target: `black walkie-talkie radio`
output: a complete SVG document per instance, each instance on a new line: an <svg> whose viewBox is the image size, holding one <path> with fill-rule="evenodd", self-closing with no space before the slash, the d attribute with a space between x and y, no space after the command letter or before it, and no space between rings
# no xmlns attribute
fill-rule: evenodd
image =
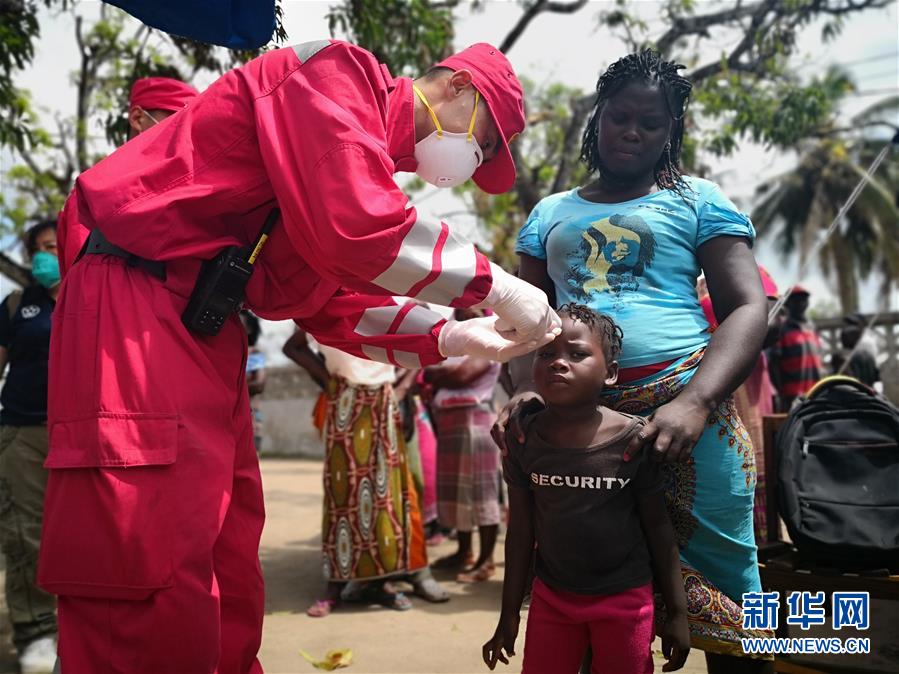
<svg viewBox="0 0 899 674"><path fill-rule="evenodd" d="M252 247L248 248L233 246L226 248L214 258L203 263L187 306L182 316L182 321L189 330L205 335L214 336L218 334L229 315L239 311L243 303L246 286L253 272L255 263L275 223L280 215L279 209L275 208L269 214Z"/></svg>

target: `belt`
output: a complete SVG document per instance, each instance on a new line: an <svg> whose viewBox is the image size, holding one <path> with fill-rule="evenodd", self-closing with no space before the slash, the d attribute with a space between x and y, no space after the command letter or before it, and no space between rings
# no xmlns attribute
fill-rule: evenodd
<svg viewBox="0 0 899 674"><path fill-rule="evenodd" d="M143 270L162 281L166 281L166 262L150 260L138 256L109 242L99 229L93 229L78 258L79 259L84 255L112 255L126 260L128 266L136 267Z"/></svg>
<svg viewBox="0 0 899 674"><path fill-rule="evenodd" d="M618 384L626 384L661 372L675 362L676 359L658 363L630 368L619 368Z"/></svg>

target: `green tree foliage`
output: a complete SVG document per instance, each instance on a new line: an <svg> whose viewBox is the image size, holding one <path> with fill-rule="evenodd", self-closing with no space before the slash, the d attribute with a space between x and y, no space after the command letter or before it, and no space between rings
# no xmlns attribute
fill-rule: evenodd
<svg viewBox="0 0 899 674"><path fill-rule="evenodd" d="M411 76L419 74L422 68L438 62L452 52L453 25L452 8L456 3L434 3L427 0L349 0L331 7L328 16L329 29L332 35L338 35L363 46L374 54L383 62L389 64L393 74Z"/></svg>
<svg viewBox="0 0 899 674"><path fill-rule="evenodd" d="M757 143L788 149L829 123L840 100L854 88L846 74L836 70L830 70L822 77L814 77L806 86L787 78L757 82L752 88L744 87L744 77L737 73L728 73L705 83L693 97L703 116L714 119L716 123L710 124L705 136L705 148L718 155L728 155L736 150L741 139L748 138Z"/></svg>
<svg viewBox="0 0 899 674"><path fill-rule="evenodd" d="M34 42L40 33L37 12L38 3L27 0L0 0L0 111L0 146L13 146L20 147L30 140L31 117L27 97L14 86L13 74L27 65L34 56ZM52 0L46 0L44 4L48 6L52 4Z"/></svg>

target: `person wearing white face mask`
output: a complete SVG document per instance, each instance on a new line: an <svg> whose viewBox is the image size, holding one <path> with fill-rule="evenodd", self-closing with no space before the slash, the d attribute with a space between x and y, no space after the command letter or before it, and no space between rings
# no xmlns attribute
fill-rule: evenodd
<svg viewBox="0 0 899 674"><path fill-rule="evenodd" d="M418 171L442 185L470 179L488 193L511 190L516 172L508 144L525 125L522 89L507 59L491 45L477 44L447 59L416 83L428 105L414 91L412 78L395 77L368 51L342 41L323 40L270 51L220 78L171 117L149 128L81 175L65 208L92 232L80 258L64 273L50 358L67 366L51 369L49 473L39 574L40 585L59 596L61 671L194 672L256 673L264 600L258 548L265 510L243 374L247 339L234 309L242 303L263 319L291 319L324 344L359 357L414 370L462 354L503 361L553 339L559 321L542 291L504 272L444 223L422 221L396 182L395 173ZM349 523L337 522L327 545L340 566L391 571L409 567L414 545L395 535L377 550L357 550ZM379 464L372 473L344 475L367 500L359 505L365 527L384 527L370 518L392 472ZM453 307L490 307L496 315L457 323L414 303L397 305L395 294ZM252 269L237 283L221 286L206 272L238 267ZM365 429L357 451L364 454L386 429ZM227 294L227 300L191 314L191 306ZM259 255L250 247L264 232L267 242ZM215 330L197 328L208 315Z"/></svg>
<svg viewBox="0 0 899 674"><path fill-rule="evenodd" d="M470 77L466 71L448 71L436 69L421 83L426 86L426 81L437 81L436 86L430 87L442 93L447 92L452 100L456 96L469 90L473 91L473 104L466 132L453 132L441 126L436 112L417 83L412 85L414 92L427 111L435 127L434 131L415 144L415 157L418 164L416 173L427 182L439 188L455 187L467 181L484 161L484 153L474 134L480 103L480 93L470 85ZM488 137L484 141L487 148L496 147L496 140ZM458 105L459 110L464 111L464 105ZM482 119L487 110L481 110Z"/></svg>
<svg viewBox="0 0 899 674"><path fill-rule="evenodd" d="M477 185L489 193L497 193L511 189L515 173L508 147L495 121L495 114L513 117L517 111L509 110L509 98L513 105L520 100L520 89L511 67L499 51L486 44L479 44L449 58L413 82L415 131L415 173L428 183L439 188L457 187L473 177ZM518 341L541 339L543 334L558 325L554 313L537 315L532 325L523 325L529 308L540 302L542 293L510 277L499 267L491 263L494 283L493 298L487 298L475 308L493 307L500 317L495 326L503 335ZM497 57L500 77L487 77L491 70L478 68L485 55ZM441 352L448 356L447 350L458 350L451 330L447 330ZM459 340L470 335L463 332L465 325L454 322L452 326L460 329ZM489 92L495 99L508 104L490 107ZM484 97L475 84L475 78L486 91ZM497 358L482 349L478 356ZM511 131L508 141L513 141L520 131ZM499 95L504 89L513 96ZM486 65L496 67L488 57Z"/></svg>

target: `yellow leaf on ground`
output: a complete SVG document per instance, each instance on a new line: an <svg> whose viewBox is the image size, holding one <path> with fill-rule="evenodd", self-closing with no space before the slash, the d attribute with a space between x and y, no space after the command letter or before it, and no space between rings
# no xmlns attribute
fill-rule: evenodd
<svg viewBox="0 0 899 674"><path fill-rule="evenodd" d="M333 671L340 668L349 667L352 663L352 652L349 648L329 651L322 660L318 660L301 649L300 653L314 668L326 671Z"/></svg>

